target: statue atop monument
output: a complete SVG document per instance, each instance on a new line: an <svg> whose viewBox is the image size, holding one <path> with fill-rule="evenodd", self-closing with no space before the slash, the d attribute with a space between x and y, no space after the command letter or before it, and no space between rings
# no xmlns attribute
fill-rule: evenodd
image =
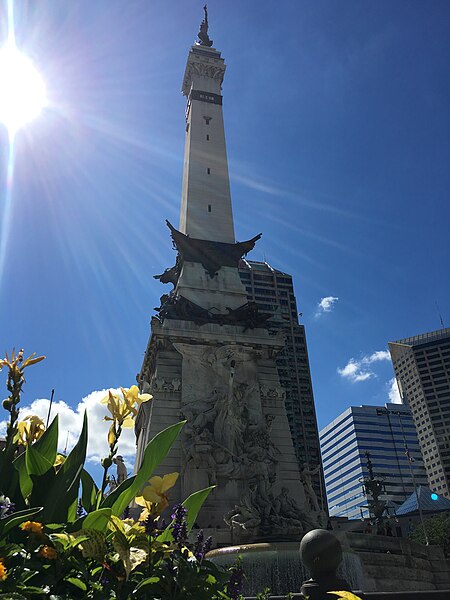
<svg viewBox="0 0 450 600"><path fill-rule="evenodd" d="M196 42L200 45L210 47L213 45L213 41L209 38L208 33L208 18L207 5L205 4L203 8L204 10L204 18L200 25L200 29L198 35L200 42Z"/></svg>

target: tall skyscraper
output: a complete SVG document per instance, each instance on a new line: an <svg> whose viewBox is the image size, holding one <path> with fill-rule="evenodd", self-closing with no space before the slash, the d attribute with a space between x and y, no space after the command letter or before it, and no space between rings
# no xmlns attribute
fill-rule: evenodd
<svg viewBox="0 0 450 600"><path fill-rule="evenodd" d="M400 404L387 404L383 407L371 406L350 407L319 432L329 511L330 516L346 517L353 519L368 515L366 494L361 480L369 475L365 453L369 452L375 474L384 478L386 494L382 497L393 505L399 505L406 500L415 489L414 485L427 485L427 479L420 452L416 429L409 408Z"/></svg>
<svg viewBox="0 0 450 600"><path fill-rule="evenodd" d="M174 500L182 500L197 490L215 485L197 521L202 528L215 528L215 539L219 544L260 539L298 539L303 532L318 525L321 511L311 483L314 469L306 468L299 472L285 407L285 391L280 384L275 358L284 347L283 332L272 332L267 322L270 314L260 311L256 303L249 300L239 272L239 262L254 246L260 235L244 242L235 242L223 121L221 88L225 70L224 60L208 36L207 12L196 43L190 48L182 88L187 100L185 154L179 231L167 221L177 253L176 264L157 277L163 283L171 283L174 289L161 297L161 304L151 322L151 335L139 377L140 389L153 393L153 400L141 406L136 422L137 447L136 468L140 465L147 442L162 429L182 419L187 421L179 440L160 467L160 473L177 472L181 474L173 491Z"/></svg>
<svg viewBox="0 0 450 600"><path fill-rule="evenodd" d="M388 344L402 400L410 406L418 434L421 450L429 483L428 487L450 499L450 328L443 329L402 339Z"/></svg>
<svg viewBox="0 0 450 600"><path fill-rule="evenodd" d="M241 279L246 287L248 302L255 302L260 310L272 316L268 324L273 331L282 331L285 337L285 345L276 358L277 369L281 385L286 392L285 404L296 456L301 471L305 463L312 466L321 464L319 439L305 330L304 326L299 323L296 299L291 275L276 269L267 263L248 260L241 260L239 268ZM326 497L322 470L312 477L313 487L324 508L326 508Z"/></svg>

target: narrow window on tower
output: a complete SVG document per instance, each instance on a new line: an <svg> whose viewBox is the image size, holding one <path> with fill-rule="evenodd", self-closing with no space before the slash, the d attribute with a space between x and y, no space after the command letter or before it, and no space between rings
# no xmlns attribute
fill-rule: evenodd
<svg viewBox="0 0 450 600"><path fill-rule="evenodd" d="M209 134L206 135L206 140L209 141L210 137L209 138Z"/></svg>
<svg viewBox="0 0 450 600"><path fill-rule="evenodd" d="M208 212L211 213L211 206L209 203L208 208Z"/></svg>
<svg viewBox="0 0 450 600"><path fill-rule="evenodd" d="M205 119L206 125L209 125L211 118L211 117L204 116L203 118Z"/></svg>
<svg viewBox="0 0 450 600"><path fill-rule="evenodd" d="M207 174L209 175L211 172L209 166L207 169Z"/></svg>

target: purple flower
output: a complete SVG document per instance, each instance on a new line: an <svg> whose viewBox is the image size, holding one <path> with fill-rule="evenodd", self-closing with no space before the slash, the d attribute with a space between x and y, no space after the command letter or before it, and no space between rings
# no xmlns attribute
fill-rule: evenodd
<svg viewBox="0 0 450 600"><path fill-rule="evenodd" d="M202 561L206 553L211 549L212 545L212 537L210 536L204 541L204 534L203 530L200 530L197 535L197 541L193 552L198 561Z"/></svg>
<svg viewBox="0 0 450 600"><path fill-rule="evenodd" d="M244 576L242 568L240 563L231 569L231 573L229 582L227 588L227 593L232 600L238 600L242 593L243 583L243 576Z"/></svg>
<svg viewBox="0 0 450 600"><path fill-rule="evenodd" d="M204 533L202 529L200 529L197 535L197 543L199 544L203 544L204 540Z"/></svg>
<svg viewBox="0 0 450 600"><path fill-rule="evenodd" d="M186 541L188 535L187 528L186 520L187 510L183 505L179 504L174 507L173 512L171 516L173 520L171 526L172 534L174 541L181 545L182 542Z"/></svg>

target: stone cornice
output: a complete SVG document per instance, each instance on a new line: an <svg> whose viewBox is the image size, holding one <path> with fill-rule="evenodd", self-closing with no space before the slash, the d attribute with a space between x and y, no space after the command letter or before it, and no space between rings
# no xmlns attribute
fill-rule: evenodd
<svg viewBox="0 0 450 600"><path fill-rule="evenodd" d="M218 81L221 87L226 69L226 66L218 51L216 56L211 52L207 53L198 51L189 53L189 55L183 80L182 93L187 97L191 91L192 81L194 77L206 77Z"/></svg>

